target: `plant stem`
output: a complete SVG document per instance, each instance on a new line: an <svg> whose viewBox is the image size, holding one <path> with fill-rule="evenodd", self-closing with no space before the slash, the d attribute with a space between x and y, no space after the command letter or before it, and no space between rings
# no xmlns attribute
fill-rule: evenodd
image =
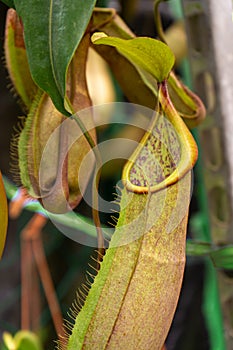
<svg viewBox="0 0 233 350"><path fill-rule="evenodd" d="M41 213L45 216L48 216L48 219L52 219L52 220L65 226L74 229L78 229L92 237L96 237L96 231L93 224L93 228L91 219L85 217L80 214L76 213L75 214L79 220L75 221L73 219L69 213L56 215L57 214L48 213L37 200L29 200L28 196L21 200L22 193L18 193L19 189L9 180L3 175L3 181L7 196L9 200L14 200L10 204L11 208L9 208L10 213L9 213L10 217L15 218L14 214L20 215L20 210L25 209L32 212ZM17 203L18 199L21 204L21 209L19 203ZM19 196L19 198L15 198L15 196ZM10 215L13 211L13 216ZM16 205L16 208L13 207Z"/></svg>
<svg viewBox="0 0 233 350"><path fill-rule="evenodd" d="M50 272L44 251L41 235L41 231L47 221L47 218L37 212L23 230L21 235L22 237L22 314L21 323L22 329L31 329L31 324L36 320L31 320L30 296L31 296L32 267L33 255L34 257L36 266L39 274L49 307L53 321L55 329L59 338L63 339L64 335L63 320Z"/></svg>
<svg viewBox="0 0 233 350"><path fill-rule="evenodd" d="M26 330L30 330L30 289L31 271L32 255L31 242L25 238L25 231L23 231L21 235L21 329Z"/></svg>
<svg viewBox="0 0 233 350"><path fill-rule="evenodd" d="M166 41L162 25L161 18L159 10L159 4L164 0L156 0L154 6L154 18L157 31L158 36L162 42L164 42L166 45Z"/></svg>
<svg viewBox="0 0 233 350"><path fill-rule="evenodd" d="M55 290L51 276L46 258L41 237L41 231L37 230L33 232L32 242L32 246L33 252L38 270L40 277L44 290L49 307L53 321L56 332L59 338L63 338L64 334L63 325L63 320L61 312L57 298ZM39 214L36 214L40 217L34 218L43 221L44 217Z"/></svg>

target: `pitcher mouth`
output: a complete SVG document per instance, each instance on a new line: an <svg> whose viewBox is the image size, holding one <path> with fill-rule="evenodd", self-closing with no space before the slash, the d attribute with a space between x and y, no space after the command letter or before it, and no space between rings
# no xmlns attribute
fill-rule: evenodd
<svg viewBox="0 0 233 350"><path fill-rule="evenodd" d="M136 193L149 193L156 192L176 183L179 179L183 178L186 173L192 169L197 159L198 153L196 144L190 132L171 102L168 92L166 82L162 82L159 86L158 103L151 123L148 130L143 137L140 143L124 167L122 179L127 190Z"/></svg>

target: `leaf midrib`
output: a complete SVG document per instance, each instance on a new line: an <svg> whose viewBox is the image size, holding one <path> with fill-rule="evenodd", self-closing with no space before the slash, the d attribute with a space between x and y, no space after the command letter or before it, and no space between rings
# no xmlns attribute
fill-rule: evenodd
<svg viewBox="0 0 233 350"><path fill-rule="evenodd" d="M49 53L51 68L55 83L57 87L58 91L63 99L63 96L60 90L60 86L59 86L55 70L54 64L54 60L52 44L52 31L53 15L52 17L53 9L53 0L50 0L50 4L49 19Z"/></svg>

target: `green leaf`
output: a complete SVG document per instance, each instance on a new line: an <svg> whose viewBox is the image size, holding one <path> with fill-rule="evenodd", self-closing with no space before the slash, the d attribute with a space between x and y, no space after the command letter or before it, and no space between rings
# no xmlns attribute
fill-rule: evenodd
<svg viewBox="0 0 233 350"><path fill-rule="evenodd" d="M233 246L231 245L220 247L213 246L211 243L205 242L200 242L196 241L188 240L186 244L186 252L188 255L195 256L206 256L206 255L210 257L213 263L216 268L229 269L233 270Z"/></svg>
<svg viewBox="0 0 233 350"><path fill-rule="evenodd" d="M24 27L25 41L31 73L34 80L40 88L47 92L50 96L57 109L63 114L68 115L73 112L69 108L66 98L66 77L69 64L89 22L96 0L77 1L69 0L61 0L53 1L44 0L40 1L28 0L15 0L16 9L23 22Z"/></svg>
<svg viewBox="0 0 233 350"><path fill-rule="evenodd" d="M186 245L186 251L187 255L194 256L202 256L210 254L213 248L212 247L210 243L206 242L201 242L197 241L187 240Z"/></svg>
<svg viewBox="0 0 233 350"><path fill-rule="evenodd" d="M15 8L14 1L12 0L2 0L3 3L7 5L7 6L11 8Z"/></svg>
<svg viewBox="0 0 233 350"><path fill-rule="evenodd" d="M10 333L6 332L3 332L3 340L4 344L7 348L8 349L14 349L15 347L15 343L13 337Z"/></svg>
<svg viewBox="0 0 233 350"><path fill-rule="evenodd" d="M163 80L167 78L174 64L175 59L173 54L169 47L165 44L157 40L151 38L139 37L131 39L124 39L113 37L108 37L102 33L97 33L92 36L92 40L94 44L99 45L108 45L116 48L119 53L120 53L132 63L137 64L141 68L145 70L155 77L158 82L162 82Z"/></svg>
<svg viewBox="0 0 233 350"><path fill-rule="evenodd" d="M3 339L4 343L9 350L13 349L18 350L42 350L42 346L40 341L36 334L26 330L24 331L20 331L16 333L14 337L9 333L4 331L3 335Z"/></svg>
<svg viewBox="0 0 233 350"><path fill-rule="evenodd" d="M218 250L211 253L210 256L215 266L215 267L220 268L233 270L233 246L228 246L218 249Z"/></svg>
<svg viewBox="0 0 233 350"><path fill-rule="evenodd" d="M42 350L42 347L39 339L36 334L33 333L29 331L21 331L17 332L14 338L18 350Z"/></svg>
<svg viewBox="0 0 233 350"><path fill-rule="evenodd" d="M2 254L5 244L6 235L7 231L8 220L7 201L1 173L0 174L0 259L2 255Z"/></svg>

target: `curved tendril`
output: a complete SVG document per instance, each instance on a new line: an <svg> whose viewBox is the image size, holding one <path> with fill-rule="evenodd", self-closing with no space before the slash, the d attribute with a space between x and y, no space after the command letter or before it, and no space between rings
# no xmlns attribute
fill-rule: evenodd
<svg viewBox="0 0 233 350"><path fill-rule="evenodd" d="M167 44L164 33L162 24L161 17L159 10L159 5L163 0L156 0L154 4L154 18L157 31L158 36L160 39L160 40L166 44ZM164 0L166 1L168 0Z"/></svg>

